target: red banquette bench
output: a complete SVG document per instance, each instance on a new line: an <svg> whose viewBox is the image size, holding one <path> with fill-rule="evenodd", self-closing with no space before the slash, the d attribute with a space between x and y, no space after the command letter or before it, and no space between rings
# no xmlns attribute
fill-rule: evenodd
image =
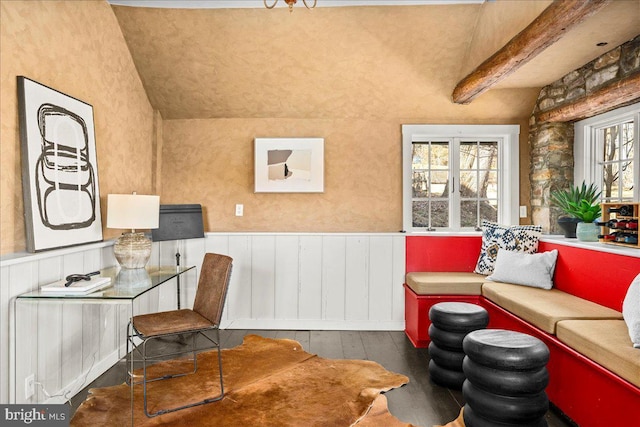
<svg viewBox="0 0 640 427"><path fill-rule="evenodd" d="M405 332L415 347L428 347L429 308L438 302L463 301L482 305L490 314L489 328L502 328L526 333L541 339L549 348L551 356L547 367L550 377L547 394L552 403L582 427L640 425L640 349L634 349L621 313L623 300L632 281L640 272L640 248L637 254L630 249L605 248L603 244L575 245L564 239L544 238L539 242L538 253L558 249L553 290L547 290L486 281L483 276L472 275L481 247L481 236L406 236ZM432 283L436 283L435 292L428 291Z"/></svg>

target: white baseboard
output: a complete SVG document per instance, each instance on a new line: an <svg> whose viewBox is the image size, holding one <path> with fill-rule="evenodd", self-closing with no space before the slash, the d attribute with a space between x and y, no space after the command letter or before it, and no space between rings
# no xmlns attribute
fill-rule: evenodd
<svg viewBox="0 0 640 427"><path fill-rule="evenodd" d="M322 320L286 319L235 319L221 322L221 329L285 330L342 330L365 331L403 331L405 328L405 321L376 321Z"/></svg>

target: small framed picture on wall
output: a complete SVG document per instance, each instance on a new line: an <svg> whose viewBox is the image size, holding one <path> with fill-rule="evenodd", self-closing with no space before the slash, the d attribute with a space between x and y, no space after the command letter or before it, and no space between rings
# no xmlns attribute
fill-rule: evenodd
<svg viewBox="0 0 640 427"><path fill-rule="evenodd" d="M305 192L316 193L324 193L324 138L255 138L255 192L290 193L301 193Z"/></svg>

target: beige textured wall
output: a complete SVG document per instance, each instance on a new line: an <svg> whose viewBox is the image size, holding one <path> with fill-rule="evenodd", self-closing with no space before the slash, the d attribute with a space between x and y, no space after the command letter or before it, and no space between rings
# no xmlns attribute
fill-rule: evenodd
<svg viewBox="0 0 640 427"><path fill-rule="evenodd" d="M212 231L339 232L392 232L402 229L402 161L401 124L412 121L399 119L381 120L347 119L199 119L195 120L164 120L164 131L161 203L202 203L205 213L205 230ZM294 136L323 137L325 141L325 192L321 194L284 194L254 193L253 162L254 156L253 141L254 137L290 137ZM521 175L527 180L528 172L527 124L525 120L511 119L496 122L521 124ZM235 204L244 204L244 217L235 217ZM525 185L521 190L521 199L528 200L529 186ZM468 120L475 122L483 122L476 117Z"/></svg>
<svg viewBox="0 0 640 427"><path fill-rule="evenodd" d="M335 119L211 119L207 120L172 120L164 122L163 180L162 203L202 203L205 209L206 229L212 231L316 231L321 232L344 231L399 231L401 224L401 207L394 195L401 193L401 148L398 144L400 129L396 123ZM325 137L325 192L321 194L253 194L253 137L288 137L292 136ZM235 217L236 203L244 204L244 217Z"/></svg>
<svg viewBox="0 0 640 427"><path fill-rule="evenodd" d="M454 106L449 99L457 74L442 69L459 69L459 63L436 46L422 45L420 49L440 55L437 66L428 61L419 65L421 77L416 79L416 66L393 54L369 69L392 78L394 91L384 86L374 90L368 79L332 80L349 86L331 89L336 102L325 103L326 89L316 93L319 86L306 79L302 97L314 108L273 112L260 118L227 118L165 121L151 108L111 7L102 1L1 1L1 156L0 230L3 254L25 250L17 117L16 76L21 74L94 105L103 218L106 194L118 192L160 193L162 203L203 203L206 211L206 229L212 231L398 231L402 226L401 199L401 124L408 123L520 123L525 137L527 121L538 90L499 90L489 92L469 106ZM325 138L325 194L253 194L253 137L319 136ZM526 138L521 138L521 204L528 204L528 150ZM230 97L249 109L256 105L242 90ZM235 218L234 209L236 203L245 204L245 216ZM166 90L176 91L191 100L190 91L165 85ZM267 99L286 109L281 95ZM118 231L105 229L105 238L114 237ZM230 75L236 75L244 70L241 63ZM376 10L364 11L379 20ZM460 54L465 43L457 42ZM296 92L286 84L290 94Z"/></svg>
<svg viewBox="0 0 640 427"><path fill-rule="evenodd" d="M444 5L424 7L347 7L304 10L228 9L186 10L118 7L114 10L154 107L163 113L161 196L162 203L202 203L207 211L207 231L398 231L402 226L402 198L401 127L402 123L463 124L521 123L526 136L526 123L539 92L535 88L491 90L466 107L451 103L451 96L470 48L473 36L473 28L484 5ZM322 194L253 194L253 138L314 136L326 138L326 192ZM504 21L500 30L514 35L529 15L531 20L536 12L526 5L522 10L504 5L518 16ZM529 173L526 137L521 145L525 182ZM245 216L234 216L234 204L245 204ZM493 25L502 16L488 15L482 25ZM521 204L528 204L526 181Z"/></svg>
<svg viewBox="0 0 640 427"><path fill-rule="evenodd" d="M0 46L0 120L1 124L0 137L1 166L0 171L0 218L1 254L19 252L25 250L25 239L21 182L20 144L18 129L16 76L22 75L91 104L94 110L99 178L103 224L106 224L106 194L136 191L141 194L152 192L153 111L142 85L111 7L105 1L1 1L0 6L1 29ZM119 231L105 229L105 238L114 237Z"/></svg>

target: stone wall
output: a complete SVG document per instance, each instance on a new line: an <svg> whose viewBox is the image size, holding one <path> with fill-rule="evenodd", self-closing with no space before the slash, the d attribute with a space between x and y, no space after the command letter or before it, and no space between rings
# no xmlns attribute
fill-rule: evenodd
<svg viewBox="0 0 640 427"><path fill-rule="evenodd" d="M550 192L558 189L564 189L573 184L573 175L574 161L573 156L574 134L573 122L557 123L536 123L535 115L553 108L574 102L598 89L604 85L623 78L640 70L640 35L632 40L611 50L580 68L569 73L541 90L530 120L529 142L530 150L530 159L531 211L533 223L542 225L545 233L562 234L556 222L562 211L550 205Z"/></svg>

